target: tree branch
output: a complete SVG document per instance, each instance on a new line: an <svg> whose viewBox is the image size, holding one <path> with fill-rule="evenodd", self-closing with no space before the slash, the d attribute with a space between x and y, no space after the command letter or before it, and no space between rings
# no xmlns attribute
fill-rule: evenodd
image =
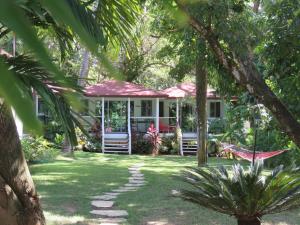
<svg viewBox="0 0 300 225"><path fill-rule="evenodd" d="M204 38L205 38L218 61L227 71L230 74L235 78L241 86L248 90L249 93L253 95L262 103L267 107L277 120L282 130L288 134L298 147L300 147L300 124L281 101L277 97L274 93L268 86L263 79L252 60L250 54L243 60L231 49L229 50L229 54L225 54L225 53L212 29L206 27L198 20L190 14L188 8L179 0L175 0L180 10L185 13L191 26Z"/></svg>

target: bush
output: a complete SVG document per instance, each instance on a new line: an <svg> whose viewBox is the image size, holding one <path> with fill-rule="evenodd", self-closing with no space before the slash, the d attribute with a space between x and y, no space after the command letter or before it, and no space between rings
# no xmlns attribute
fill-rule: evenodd
<svg viewBox="0 0 300 225"><path fill-rule="evenodd" d="M136 139L132 141L132 153L137 154L151 154L152 152L152 145L148 140L141 138L137 139Z"/></svg>
<svg viewBox="0 0 300 225"><path fill-rule="evenodd" d="M95 137L89 137L91 138L87 138L85 142L84 143L83 145L82 143L82 149L83 151L92 152L101 152L102 150L102 146L100 141L99 138Z"/></svg>
<svg viewBox="0 0 300 225"><path fill-rule="evenodd" d="M264 215L277 213L300 207L299 194L300 196L300 184L299 180L300 172L300 168L293 165L289 167L278 166L268 174L263 168L262 162L258 161L253 166L251 165L246 171L240 164L236 164L229 168L222 166L218 168L210 167L206 167L190 168L182 173L179 179L184 181L191 187L182 189L175 195L181 198L212 210L225 214L236 217L238 224L261 225L261 219Z"/></svg>
<svg viewBox="0 0 300 225"><path fill-rule="evenodd" d="M225 121L222 119L214 119L209 122L208 131L210 133L216 134L225 133Z"/></svg>
<svg viewBox="0 0 300 225"><path fill-rule="evenodd" d="M47 140L55 142L54 141L57 133L58 134L63 135L64 133L64 132L61 125L59 124L55 121L53 121L49 122L49 123L45 125L44 130L44 134L45 134L44 136Z"/></svg>
<svg viewBox="0 0 300 225"><path fill-rule="evenodd" d="M288 147L289 150L288 151L284 153L266 160L265 161L265 166L269 168L275 168L277 165L281 165L288 166L292 164L294 164L298 166L300 166L300 149L295 146L294 144L290 144Z"/></svg>
<svg viewBox="0 0 300 225"><path fill-rule="evenodd" d="M160 154L178 154L179 150L179 145L177 143L176 137L172 136L174 137L164 137L162 138L162 142L159 149Z"/></svg>
<svg viewBox="0 0 300 225"><path fill-rule="evenodd" d="M30 162L41 161L47 161L53 159L59 154L59 150L55 148L52 144L42 137L34 137L28 136L30 137L24 137L21 141L22 147L26 160L26 161Z"/></svg>

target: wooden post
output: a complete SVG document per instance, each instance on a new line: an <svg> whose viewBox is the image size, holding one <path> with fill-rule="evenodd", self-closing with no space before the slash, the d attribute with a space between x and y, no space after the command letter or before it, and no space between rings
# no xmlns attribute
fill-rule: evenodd
<svg viewBox="0 0 300 225"><path fill-rule="evenodd" d="M159 133L159 98L156 98L156 122L155 120L156 123L155 124L157 132Z"/></svg>
<svg viewBox="0 0 300 225"><path fill-rule="evenodd" d="M105 138L104 140L105 130L104 122L105 118L104 105L104 97L102 97L102 106L101 104L102 108L102 114L101 112L102 118L101 122L102 138L102 153L105 153L104 144L105 144L104 142Z"/></svg>
<svg viewBox="0 0 300 225"><path fill-rule="evenodd" d="M131 156L132 151L131 150L131 130L130 115L130 98L127 99L129 100L127 100L128 102L127 107L128 111L127 109L128 116L127 120L128 120L127 124L128 128L128 151Z"/></svg>
<svg viewBox="0 0 300 225"><path fill-rule="evenodd" d="M179 126L179 101L177 97L176 102L176 126Z"/></svg>
<svg viewBox="0 0 300 225"><path fill-rule="evenodd" d="M38 116L38 96L36 92L35 93L35 106L36 116Z"/></svg>

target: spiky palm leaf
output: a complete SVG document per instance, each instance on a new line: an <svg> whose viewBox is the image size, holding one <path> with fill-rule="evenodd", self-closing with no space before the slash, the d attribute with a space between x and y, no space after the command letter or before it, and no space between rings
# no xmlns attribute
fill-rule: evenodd
<svg viewBox="0 0 300 225"><path fill-rule="evenodd" d="M286 168L279 166L269 173L263 170L263 166L262 162L256 162L254 166L250 166L246 171L240 164L234 165L229 170L222 166L218 168L189 168L181 174L180 179L192 185L193 189L186 189L180 190L179 195L183 199L228 215L234 216L238 219L243 219L260 218L266 214L277 213L294 208L300 207L300 168L293 166Z"/></svg>
<svg viewBox="0 0 300 225"><path fill-rule="evenodd" d="M83 128L79 122L79 114L74 115L70 106L63 94L63 92L73 92L80 98L79 92L81 93L80 87L76 83L76 79L71 77L67 77L70 83L73 83L73 89L61 89L56 83L50 82L52 83L46 82L52 79L50 74L34 60L27 56L21 55L13 58L7 58L6 62L9 67L11 72L21 81L22 88L25 94L32 95L32 89L34 89L38 95L42 98L48 109L50 110L56 121L60 122L65 133L69 139L72 145L77 145L77 140L74 125L78 126L87 136L88 134Z"/></svg>
<svg viewBox="0 0 300 225"><path fill-rule="evenodd" d="M128 33L134 21L137 10L137 0L133 1L128 0L116 1L99 1L98 8L94 13L91 9L91 4L97 1L71 0L55 0L51 1L41 0L27 0L23 1L11 0L2 0L0 10L0 38L10 32L14 32L24 43L31 51L38 61L48 73L47 80L65 87L74 88L62 72L57 67L53 62L41 40L39 39L37 31L34 27L40 27L47 30L52 30L56 35L63 57L65 49L71 48L71 42L78 38L86 46L88 50L95 54L111 73L119 76L118 71L112 66L103 53L98 51L99 46L104 47L107 45L108 36L113 39L112 35L117 35L120 42L128 37ZM0 57L0 71L3 75L0 78L0 97L4 99L15 108L16 112L24 123L25 127L38 131L38 122L31 107L19 107L29 105L28 96L22 94L25 84L32 85L28 82L20 82L19 77L12 74L2 59ZM6 84L13 83L19 87L14 91Z"/></svg>

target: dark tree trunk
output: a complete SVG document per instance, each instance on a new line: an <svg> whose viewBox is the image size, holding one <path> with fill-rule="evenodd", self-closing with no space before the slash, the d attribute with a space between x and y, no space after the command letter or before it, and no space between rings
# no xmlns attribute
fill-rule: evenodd
<svg viewBox="0 0 300 225"><path fill-rule="evenodd" d="M206 107L206 103L207 81L207 72L205 68L204 67L204 63L202 57L198 57L197 59L196 66L196 104L197 126L197 150L198 166L201 166L206 165L207 161L206 140L207 138L207 124Z"/></svg>
<svg viewBox="0 0 300 225"><path fill-rule="evenodd" d="M223 67L232 75L235 80L251 94L257 98L260 103L264 104L265 107L269 109L278 122L281 128L291 139L299 148L300 146L300 124L286 107L268 86L263 79L261 74L258 71L253 62L249 52L249 57L243 60L237 56L234 52L230 52L226 54L222 48L214 32L199 21L197 19L190 15L188 10L182 2L177 0L176 2L181 10L185 12L189 19L189 22L194 29L207 41L214 54L216 58Z"/></svg>
<svg viewBox="0 0 300 225"><path fill-rule="evenodd" d="M2 197L7 200L14 207L16 200L18 204L15 215L19 225L41 225L45 224L45 220L40 202L32 179L25 159L21 148L21 144L18 136L15 124L10 107L3 103L0 103L0 176L2 179L2 187L5 187L5 192L1 191ZM1 223L3 221L1 217L0 219ZM9 213L10 209L6 212ZM16 198L12 197L16 195Z"/></svg>
<svg viewBox="0 0 300 225"><path fill-rule="evenodd" d="M237 220L238 224L239 225L261 225L261 222L259 218L254 218L250 219L239 219Z"/></svg>
<svg viewBox="0 0 300 225"><path fill-rule="evenodd" d="M253 3L253 11L256 13L258 13L260 4L260 0L254 0Z"/></svg>

